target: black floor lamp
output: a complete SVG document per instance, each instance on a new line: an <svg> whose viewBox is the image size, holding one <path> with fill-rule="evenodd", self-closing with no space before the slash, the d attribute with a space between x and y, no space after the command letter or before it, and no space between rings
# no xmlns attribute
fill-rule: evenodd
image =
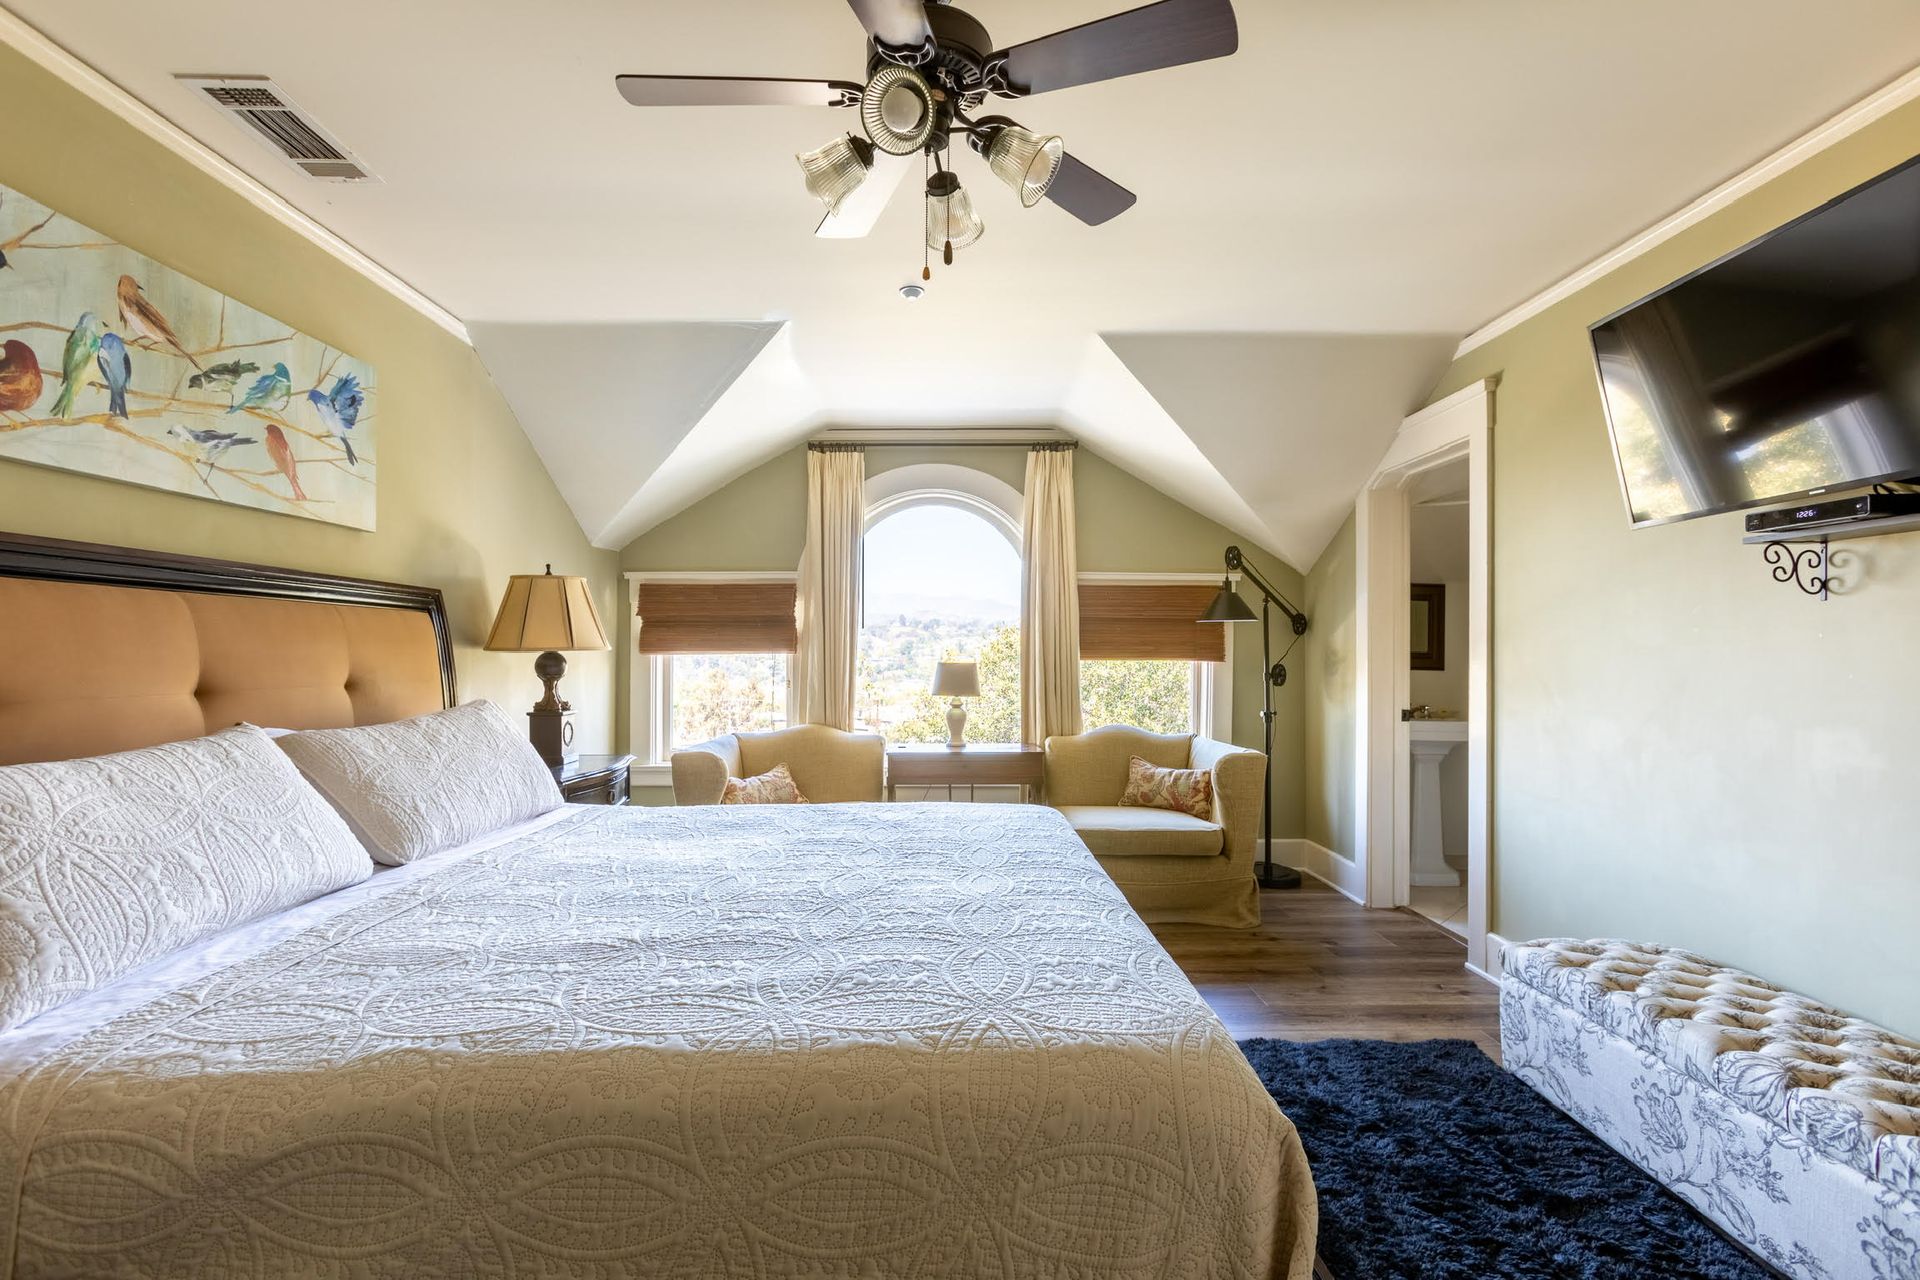
<svg viewBox="0 0 1920 1280"><path fill-rule="evenodd" d="M1273 889L1298 889L1302 883L1299 871L1285 866L1275 867L1272 861L1272 820L1271 789L1274 713L1273 690L1284 685L1287 677L1283 653L1281 662L1271 658L1270 607L1277 606L1288 618L1295 641L1308 630L1308 618L1283 597L1252 565L1248 564L1238 546L1229 546L1224 554L1228 577L1199 622L1234 623L1260 621L1262 634L1264 747L1266 757L1263 802L1263 856L1256 878L1261 887ZM1231 574L1241 572L1262 594L1262 606L1257 616L1235 591Z"/></svg>

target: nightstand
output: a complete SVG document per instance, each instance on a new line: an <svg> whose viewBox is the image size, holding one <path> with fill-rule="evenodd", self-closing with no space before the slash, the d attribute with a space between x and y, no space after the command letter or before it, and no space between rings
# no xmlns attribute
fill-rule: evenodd
<svg viewBox="0 0 1920 1280"><path fill-rule="evenodd" d="M552 772L566 801L571 804L628 805L630 797L630 768L635 758L631 755L583 755L569 763L553 767Z"/></svg>

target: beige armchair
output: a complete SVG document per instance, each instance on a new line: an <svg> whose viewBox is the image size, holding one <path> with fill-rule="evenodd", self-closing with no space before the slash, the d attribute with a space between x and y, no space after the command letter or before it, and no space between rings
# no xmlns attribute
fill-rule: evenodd
<svg viewBox="0 0 1920 1280"><path fill-rule="evenodd" d="M800 793L813 803L881 800L883 791L884 741L879 735L851 733L825 726L808 724L771 732L731 734L673 752L670 762L675 801L679 805L719 804L728 777L750 777L786 763Z"/></svg>
<svg viewBox="0 0 1920 1280"><path fill-rule="evenodd" d="M1264 754L1193 735L1159 735L1124 726L1106 726L1083 734L1050 737L1045 744L1046 801L1060 810L1140 915L1147 921L1197 923L1249 928L1260 922L1254 855L1263 805ZM1132 755L1161 767L1208 770L1212 776L1214 811L1209 820L1161 809L1120 806Z"/></svg>

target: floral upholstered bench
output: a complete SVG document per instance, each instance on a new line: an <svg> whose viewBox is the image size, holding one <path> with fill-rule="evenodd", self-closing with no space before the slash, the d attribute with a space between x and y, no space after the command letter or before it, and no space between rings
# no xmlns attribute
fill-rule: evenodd
<svg viewBox="0 0 1920 1280"><path fill-rule="evenodd" d="M1682 950L1619 941L1550 939L1506 947L1502 962L1501 1035L1505 1067L1705 1214L1761 1258L1799 1280L1920 1280L1920 1043Z"/></svg>

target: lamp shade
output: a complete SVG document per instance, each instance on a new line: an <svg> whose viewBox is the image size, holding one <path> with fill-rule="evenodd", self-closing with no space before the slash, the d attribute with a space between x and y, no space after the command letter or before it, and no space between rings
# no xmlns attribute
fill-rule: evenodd
<svg viewBox="0 0 1920 1280"><path fill-rule="evenodd" d="M972 697L980 695L976 662L971 661L945 661L937 664L931 691L935 696L958 697Z"/></svg>
<svg viewBox="0 0 1920 1280"><path fill-rule="evenodd" d="M1222 623L1258 621L1258 616L1235 591L1230 578L1223 580L1222 586L1206 610L1197 621Z"/></svg>
<svg viewBox="0 0 1920 1280"><path fill-rule="evenodd" d="M867 141L847 134L816 150L796 156L804 174L808 192L823 203L830 213L837 212L841 203L866 180L873 163L873 148Z"/></svg>
<svg viewBox="0 0 1920 1280"><path fill-rule="evenodd" d="M584 577L553 574L549 565L544 575L513 575L509 580L484 648L491 651L533 652L603 650L610 648Z"/></svg>
<svg viewBox="0 0 1920 1280"><path fill-rule="evenodd" d="M1057 136L1040 136L1018 125L1006 125L996 132L988 145L986 155L991 171L1018 194L1023 207L1032 207L1044 198L1060 167L1064 154L1063 140Z"/></svg>
<svg viewBox="0 0 1920 1280"><path fill-rule="evenodd" d="M984 224L975 211L970 196L951 172L941 171L934 174L927 184L926 215L927 244L930 249L942 250L949 245L954 249L962 249L976 242L984 232Z"/></svg>

